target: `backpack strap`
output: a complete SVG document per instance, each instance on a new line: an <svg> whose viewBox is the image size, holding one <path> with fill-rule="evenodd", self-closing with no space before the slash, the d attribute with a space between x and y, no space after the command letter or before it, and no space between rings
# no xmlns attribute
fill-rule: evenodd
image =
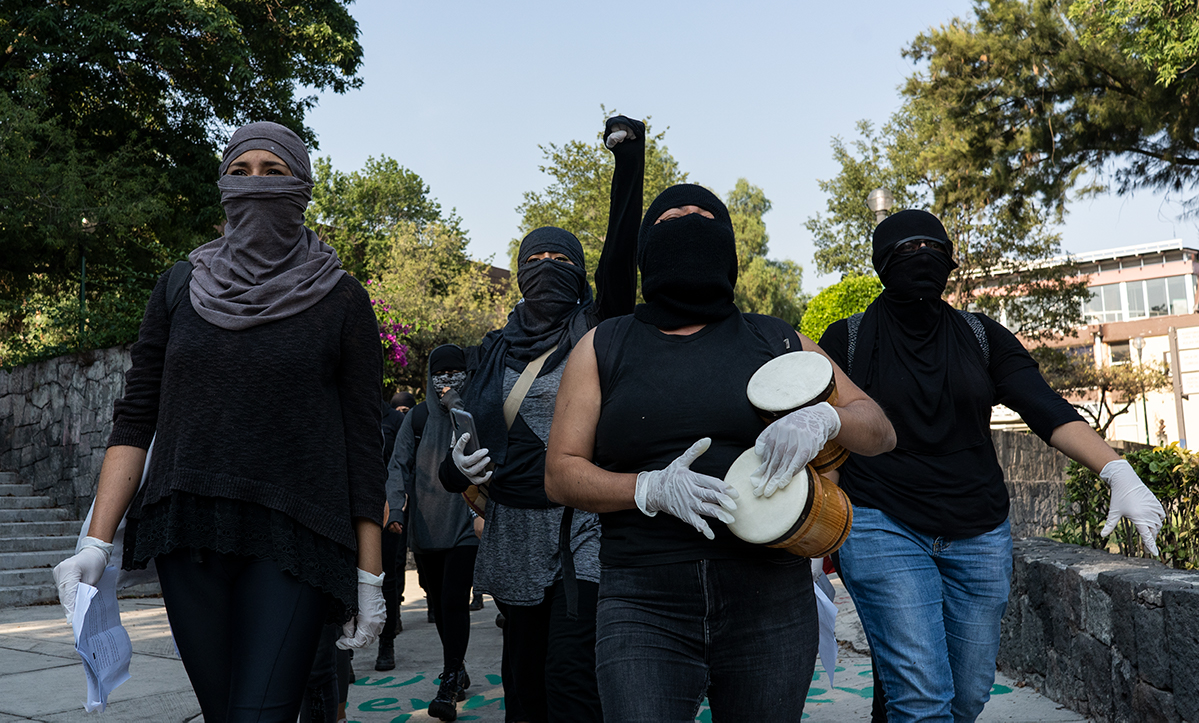
<svg viewBox="0 0 1199 723"><path fill-rule="evenodd" d="M856 347L858 333L864 312L860 312L847 317L847 333L848 337L847 348L847 362L845 372L847 376L852 374L853 361Z"/></svg>
<svg viewBox="0 0 1199 723"><path fill-rule="evenodd" d="M990 353L989 340L984 326L974 313L962 310L957 310L961 317L970 327L979 345L985 367L989 367L990 359ZM847 318L848 331L847 362L846 375L852 374L853 360L856 347L858 332L864 312L855 314Z"/></svg>
<svg viewBox="0 0 1199 723"><path fill-rule="evenodd" d="M168 272L166 299L168 307L168 317L172 319L176 309L187 294L189 288L193 267L189 261L184 260L176 263Z"/></svg>

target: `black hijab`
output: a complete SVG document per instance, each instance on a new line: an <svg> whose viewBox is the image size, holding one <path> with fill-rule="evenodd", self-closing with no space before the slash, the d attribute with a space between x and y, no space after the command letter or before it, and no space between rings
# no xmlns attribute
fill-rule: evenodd
<svg viewBox="0 0 1199 723"><path fill-rule="evenodd" d="M298 135L277 123L256 122L237 129L224 151L218 184L227 221L224 236L194 249L189 256L193 269L189 288L192 306L203 319L223 329L240 330L296 315L321 301L345 275L335 251L304 225L304 213L311 198L312 181L307 150ZM272 152L286 163L293 175L256 177L224 175L230 164L245 152L258 149Z"/></svg>
<svg viewBox="0 0 1199 723"><path fill-rule="evenodd" d="M866 310L859 328L852 379L869 394L877 394L895 428L898 438L897 449L942 456L986 441L980 431L958 421L954 394L946 393L949 388L984 390L992 384L983 363L977 339L958 311L941 299L951 270L958 265L952 259L953 245L940 221L932 214L921 210L903 210L883 220L874 231L872 261L885 290ZM950 252L949 256L927 246L905 256L895 253L896 246L908 240L930 239L943 244Z"/></svg>
<svg viewBox="0 0 1199 723"><path fill-rule="evenodd" d="M738 276L735 235L727 208L712 192L696 184L680 184L666 189L653 201L642 222L638 238L638 264L641 274L644 303L637 306L634 313L637 319L665 330L718 321L737 311L734 305L734 288ZM654 223L667 210L688 205L697 206L713 214L713 220L696 213L658 223Z"/></svg>
<svg viewBox="0 0 1199 723"><path fill-rule="evenodd" d="M462 401L475 418L481 445L488 447L493 462L501 465L506 457L508 431L503 418L503 380L506 367L521 372L532 361L556 345L558 349L546 360L543 370L548 371L555 368L590 328L586 312L591 307L592 293L587 279L583 247L574 235L560 228L543 227L530 232L521 242L518 259L517 282L523 297L510 314L504 329L488 335L478 349L473 375ZM551 252L564 254L572 263L549 259L529 261L530 255Z"/></svg>

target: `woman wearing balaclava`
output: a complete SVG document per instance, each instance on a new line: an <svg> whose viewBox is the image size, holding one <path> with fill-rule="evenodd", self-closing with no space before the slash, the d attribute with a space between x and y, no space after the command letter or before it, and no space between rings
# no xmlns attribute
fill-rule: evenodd
<svg viewBox="0 0 1199 723"><path fill-rule="evenodd" d="M883 220L873 232L873 263L885 288L863 315L854 319L856 339L847 320L835 322L819 343L848 373L853 381L887 410L899 437L894 452L869 458L854 455L839 469L841 486L854 504L852 532L839 552L840 569L866 631L886 699L887 721L974 721L986 703L994 678L1002 618L1008 598L1012 551L1006 486L991 440L989 423L992 405L1004 404L1016 410L1037 436L1107 479L1113 490L1109 529L1124 515L1136 523L1147 549L1156 553L1153 540L1164 516L1160 505L1131 469L1043 380L1033 359L1010 332L984 315L959 312L941 299L954 263L953 245L939 219L924 210L903 210Z"/></svg>
<svg viewBox="0 0 1199 723"><path fill-rule="evenodd" d="M385 479L378 397L382 381L382 352L369 297L359 283L340 270L336 254L303 224L312 185L307 151L297 135L275 123L253 123L235 132L224 152L218 184L228 222L224 236L192 251L189 287L176 306L166 297L170 281L186 264L163 275L151 295L132 355L124 397L115 404L113 430L101 472L91 526L79 552L55 568L60 597L70 617L79 580L94 585L105 569L119 521L127 513L122 565L129 570L155 562L174 638L206 720L295 721L325 620L348 621L338 647L364 647L383 625L380 541ZM331 680L326 702L337 705L335 682Z"/></svg>
<svg viewBox="0 0 1199 723"><path fill-rule="evenodd" d="M428 709L431 716L444 720L456 718L456 704L470 683L464 664L470 633L470 593L479 541L473 531L473 516L463 496L445 491L439 479L439 468L450 448L453 431L448 409L461 406L459 396L466 378L464 350L455 345L441 345L429 353L427 399L410 411L402 424L388 469L389 529L408 518L408 537L443 648L443 669L440 686ZM381 646L392 641L380 639Z"/></svg>
<svg viewBox="0 0 1199 723"><path fill-rule="evenodd" d="M780 319L739 312L733 302L737 271L736 244L727 208L714 194L695 184L668 188L651 204L640 229L638 258L645 301L631 316L606 321L580 341L563 377L547 459L547 490L552 499L600 514L602 575L597 624L597 673L607 721L692 721L706 694L714 720L799 721L814 666L818 637L815 601L808 562L784 550L745 543L728 529L736 493L722 481L734 460L750 447L765 457L754 486L768 495L831 440L864 455L890 450L895 435L881 410L836 369L840 408L822 404L794 412L767 426L749 403L745 391L750 377L782 347L820 352L817 346Z"/></svg>
<svg viewBox="0 0 1199 723"><path fill-rule="evenodd" d="M442 483L452 492L489 480L490 494L475 576L475 589L488 593L502 606L507 622L505 632L515 692L531 722L600 720L600 703L594 679L594 611L598 582L598 522L594 515L571 512L569 530L563 530L564 509L546 498L544 486L545 450L564 363L579 339L602 319L632 312L635 300L635 248L643 188L645 126L638 121L616 116L606 123L605 139L615 158L608 232L595 277L597 297L593 300L581 244L573 234L553 226L536 229L523 239L519 248L517 281L523 298L512 311L504 328L487 335L480 346L466 350L471 378L463 395L464 408L473 414L482 449L467 456L465 434L442 467ZM542 364L509 425L504 409L524 371L536 363ZM560 554L563 538L570 545L567 554ZM513 695L505 678L505 695Z"/></svg>

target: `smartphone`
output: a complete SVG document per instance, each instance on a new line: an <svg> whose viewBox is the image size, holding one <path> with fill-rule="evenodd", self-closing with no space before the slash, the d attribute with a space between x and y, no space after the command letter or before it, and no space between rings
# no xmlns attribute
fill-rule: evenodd
<svg viewBox="0 0 1199 723"><path fill-rule="evenodd" d="M470 433L470 438L466 443L464 447L464 454L468 456L479 450L481 446L479 442L478 434L473 416L470 412L460 409L455 408L450 410L451 418L455 433L455 439L459 438L465 433Z"/></svg>

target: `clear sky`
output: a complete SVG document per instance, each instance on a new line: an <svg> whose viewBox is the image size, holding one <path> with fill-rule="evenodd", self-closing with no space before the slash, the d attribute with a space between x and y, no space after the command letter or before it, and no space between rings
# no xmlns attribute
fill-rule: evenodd
<svg viewBox="0 0 1199 723"><path fill-rule="evenodd" d="M926 0L922 2L667 2L427 2L360 0L349 7L358 23L365 53L362 88L343 95L323 94L307 122L319 135L319 155L330 155L336 170L356 171L369 156L388 155L421 176L444 207L457 209L469 234L472 254L507 266L507 243L517 235L522 194L548 185L538 145L593 138L602 127L601 106L634 117L650 117L654 130L667 129L665 144L691 178L724 195L741 176L764 189L774 208L766 217L772 258L789 258L804 266L804 289L811 294L838 279L815 273L812 239L803 222L826 207L816 182L837 174L828 142L836 134L851 141L859 118L881 125L900 105L899 87L916 68L900 52L921 31L971 14L968 0ZM1063 231L1063 249L1074 253L1177 238L1199 244L1199 224L1179 217L1181 206L1154 193L1129 197L1104 196L1073 203Z"/></svg>

